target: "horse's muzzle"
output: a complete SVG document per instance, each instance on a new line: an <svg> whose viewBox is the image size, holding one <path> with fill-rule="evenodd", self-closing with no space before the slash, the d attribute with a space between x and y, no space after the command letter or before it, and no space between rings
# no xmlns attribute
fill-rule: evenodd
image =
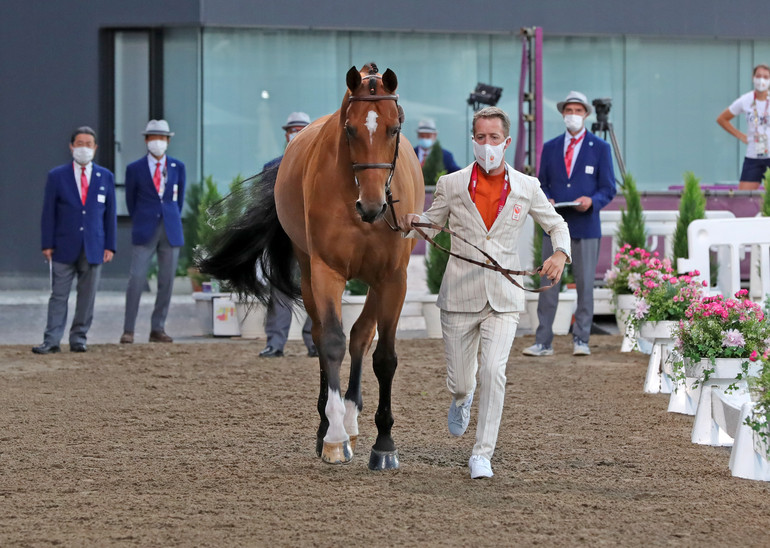
<svg viewBox="0 0 770 548"><path fill-rule="evenodd" d="M362 220L367 223L373 223L383 216L387 208L387 204L383 202L380 206L370 207L363 207L361 200L357 200L355 205L356 209Z"/></svg>

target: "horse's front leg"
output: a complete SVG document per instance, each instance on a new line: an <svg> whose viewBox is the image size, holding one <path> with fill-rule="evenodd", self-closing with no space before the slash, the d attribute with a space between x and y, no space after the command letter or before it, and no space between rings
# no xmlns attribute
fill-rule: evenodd
<svg viewBox="0 0 770 548"><path fill-rule="evenodd" d="M345 279L322 262L317 259L312 261L312 274L310 282L312 295L312 304L309 311L314 323L313 339L317 342L321 367L321 390L326 389L325 404L321 413L324 394L319 394L319 414L321 414L321 423L318 430L317 448L321 447L320 456L324 462L336 464L349 462L353 456L353 450L344 425L345 412L346 408L341 396L340 379L340 367L346 351L346 341L341 322L341 297L345 284Z"/></svg>
<svg viewBox="0 0 770 548"><path fill-rule="evenodd" d="M362 366L363 359L370 347L375 333L377 317L377 299L368 295L363 310L351 329L349 346L351 361L348 388L345 394L345 405L346 409L344 423L346 431L350 437L352 449L355 450L358 433L358 417L363 407L361 388Z"/></svg>
<svg viewBox="0 0 770 548"><path fill-rule="evenodd" d="M379 400L375 420L378 431L378 435L370 455L369 466L371 470L399 469L399 459L396 446L391 436L391 431L394 421L391 408L392 382L397 368L397 356L395 350L395 343L397 326L406 291L406 276L405 271L402 276L394 276L391 282L381 287L377 293L378 303L378 325L379 339L373 355L373 369L379 383Z"/></svg>

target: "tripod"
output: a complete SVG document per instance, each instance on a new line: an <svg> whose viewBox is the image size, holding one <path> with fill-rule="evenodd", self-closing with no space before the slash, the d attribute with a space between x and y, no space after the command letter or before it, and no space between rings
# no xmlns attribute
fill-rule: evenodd
<svg viewBox="0 0 770 548"><path fill-rule="evenodd" d="M590 131L598 136L601 131L602 137L606 142L608 133L609 135L611 144L614 151L617 163L623 180L625 179L625 167L620 148L616 138L612 123L605 119L593 123ZM599 115L598 108L597 110L597 116Z"/></svg>

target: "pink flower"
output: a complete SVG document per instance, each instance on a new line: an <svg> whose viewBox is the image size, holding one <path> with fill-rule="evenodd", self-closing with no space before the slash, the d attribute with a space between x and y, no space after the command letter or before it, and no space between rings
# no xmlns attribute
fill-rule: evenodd
<svg viewBox="0 0 770 548"><path fill-rule="evenodd" d="M755 349L751 354L749 358L749 360L753 362L757 360L759 356L758 352Z"/></svg>

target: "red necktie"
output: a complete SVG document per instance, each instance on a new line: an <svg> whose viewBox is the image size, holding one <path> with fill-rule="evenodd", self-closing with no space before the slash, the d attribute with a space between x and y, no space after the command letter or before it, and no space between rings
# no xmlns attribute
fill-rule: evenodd
<svg viewBox="0 0 770 548"><path fill-rule="evenodd" d="M569 178L572 166L572 160L575 146L579 140L573 137L571 139L566 152L564 162L565 160L565 167Z"/></svg>
<svg viewBox="0 0 770 548"><path fill-rule="evenodd" d="M160 163L161 162L157 162L153 177L153 180L156 190L157 193L160 193L161 180Z"/></svg>
<svg viewBox="0 0 770 548"><path fill-rule="evenodd" d="M85 206L87 197L88 187L88 182L86 174L86 167L81 165L81 175L80 180L81 186L81 192L82 202Z"/></svg>

